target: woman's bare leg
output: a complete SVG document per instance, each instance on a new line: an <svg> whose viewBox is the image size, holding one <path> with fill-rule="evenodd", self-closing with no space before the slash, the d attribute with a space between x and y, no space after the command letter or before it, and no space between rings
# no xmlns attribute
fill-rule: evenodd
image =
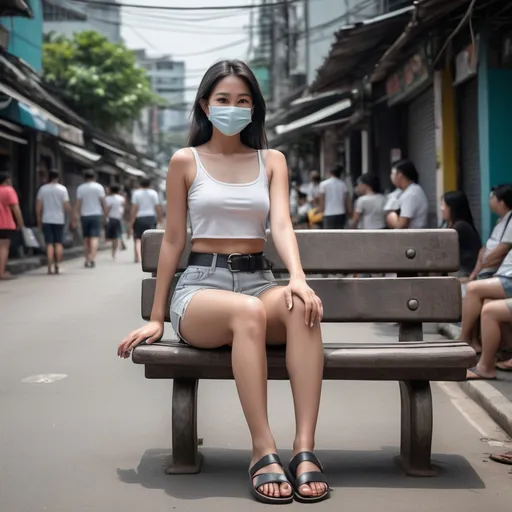
<svg viewBox="0 0 512 512"><path fill-rule="evenodd" d="M462 318L461 341L470 341L473 327L481 313L483 305L485 299L504 299L506 296L500 281L498 278L486 279L488 280L474 281L468 284L462 307Z"/></svg>
<svg viewBox="0 0 512 512"><path fill-rule="evenodd" d="M195 295L188 306L180 326L181 336L194 347L209 349L227 345L232 345L232 363L235 380L242 407L251 434L253 455L251 466L265 455L276 452L276 445L269 426L267 408L266 310L260 300L253 297L220 290L202 290ZM258 489L261 493L274 497L290 496L292 490L288 484L265 484ZM270 465L256 473L283 473L282 469L276 465Z"/></svg>
<svg viewBox="0 0 512 512"><path fill-rule="evenodd" d="M293 455L305 451L313 451L315 446L315 434L318 416L323 375L324 355L320 326L316 325L311 328L305 324L305 310L303 302L298 298L294 296L294 305L291 311L287 309L283 287L274 287L261 295L260 299L265 306L267 314L267 339L269 343L282 343L286 340L286 363L293 395L296 421L296 433L293 446ZM300 492L306 496L320 496L328 489L324 483L313 483L301 487ZM309 462L303 462L298 469L298 475L307 472L320 470L315 465Z"/></svg>
<svg viewBox="0 0 512 512"><path fill-rule="evenodd" d="M481 316L482 334L482 355L476 367L478 374L484 377L491 378L496 376L496 355L499 349L501 338L501 324L505 322L512 322L512 313L507 305L505 300L494 300L486 303L483 308Z"/></svg>

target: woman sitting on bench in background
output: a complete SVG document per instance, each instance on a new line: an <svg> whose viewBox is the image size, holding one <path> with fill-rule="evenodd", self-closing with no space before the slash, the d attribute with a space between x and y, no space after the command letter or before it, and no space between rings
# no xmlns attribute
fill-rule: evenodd
<svg viewBox="0 0 512 512"><path fill-rule="evenodd" d="M306 282L289 213L288 171L285 157L278 151L268 150L264 127L266 106L256 79L244 61L234 60L215 63L203 77L195 101L189 142L191 147L179 150L171 159L167 180L167 223L159 258L155 296L150 323L132 333L119 345L118 354L126 359L134 347L143 341L153 343L161 339L170 286L187 239L187 213L191 216L192 246L187 268L177 283L171 304L171 319L174 330L183 341L197 348L212 349L228 345L232 347L232 366L239 396L252 438L251 489L256 499L264 503L290 503L294 496L298 501L314 502L329 498L329 489L319 461L313 453L322 382L324 358L320 327L323 312L322 303ZM277 454L267 415L267 372L266 343L273 345L286 343L286 361L295 405L296 427L292 459L287 477ZM277 286L269 261L265 258L266 224L269 213L274 243L290 274L289 286Z"/></svg>

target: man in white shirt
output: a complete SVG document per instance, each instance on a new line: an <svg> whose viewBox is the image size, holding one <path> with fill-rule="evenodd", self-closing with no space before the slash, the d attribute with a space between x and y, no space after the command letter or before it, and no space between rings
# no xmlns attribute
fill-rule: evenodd
<svg viewBox="0 0 512 512"><path fill-rule="evenodd" d="M47 258L48 274L59 274L63 255L63 237L65 221L65 214L71 210L69 199L69 195L66 187L58 183L60 173L56 170L49 170L49 182L41 187L37 193L36 204L36 213L38 226L42 229L45 241Z"/></svg>
<svg viewBox="0 0 512 512"><path fill-rule="evenodd" d="M320 210L323 214L323 225L324 229L344 229L348 215L352 216L352 207L346 184L341 178L343 171L342 165L337 165L330 171L330 177L321 183L319 193Z"/></svg>
<svg viewBox="0 0 512 512"><path fill-rule="evenodd" d="M124 209L126 200L120 193L120 186L115 184L110 186L109 193L106 198L106 201L108 209L108 222L106 230L106 239L112 241L112 258L115 259L118 246L122 236L122 221L124 213Z"/></svg>
<svg viewBox="0 0 512 512"><path fill-rule="evenodd" d="M150 188L150 181L147 177L140 180L140 188L134 191L131 198L131 218L129 231L129 235L133 232L135 242L134 247L134 260L137 264L140 260L141 237L145 230L152 229L156 229L158 223L162 223L163 212L161 203L157 192Z"/></svg>
<svg viewBox="0 0 512 512"><path fill-rule="evenodd" d="M418 173L413 163L407 160L402 160L393 165L391 177L392 181L402 192L398 199L398 204L399 212L393 210L387 214L387 226L394 229L419 229L426 228L428 224L428 217L429 207L426 195L422 188L418 183L419 179Z"/></svg>
<svg viewBox="0 0 512 512"><path fill-rule="evenodd" d="M108 210L105 198L105 191L102 185L96 182L94 170L90 169L85 172L85 182L78 187L76 193L77 201L74 208L73 222L73 226L76 227L78 219L78 215L80 215L82 230L82 235L84 239L85 265L86 268L94 268L102 222L102 214L108 215Z"/></svg>

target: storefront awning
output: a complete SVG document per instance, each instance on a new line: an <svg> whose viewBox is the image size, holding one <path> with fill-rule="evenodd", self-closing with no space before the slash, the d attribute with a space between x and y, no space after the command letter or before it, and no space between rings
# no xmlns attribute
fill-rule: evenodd
<svg viewBox="0 0 512 512"><path fill-rule="evenodd" d="M60 142L59 144L64 154L72 159L77 161L82 164L91 165L99 161L103 157L98 154L80 147L75 146L64 142Z"/></svg>
<svg viewBox="0 0 512 512"><path fill-rule="evenodd" d="M116 166L117 166L128 174L129 174L136 177L145 177L147 176L145 172L132 166L132 165L128 164L122 160L118 159L116 159Z"/></svg>
<svg viewBox="0 0 512 512"><path fill-rule="evenodd" d="M336 33L336 39L331 48L328 56L317 72L316 79L310 88L311 92L320 92L327 91L344 86L351 87L354 82L363 78L372 72L375 65L386 51L398 38L411 18L414 7L410 6L356 24L343 27Z"/></svg>
<svg viewBox="0 0 512 512"><path fill-rule="evenodd" d="M99 139L93 137L92 142L95 144L117 155L134 160L137 160L137 156L124 150L118 148Z"/></svg>
<svg viewBox="0 0 512 512"><path fill-rule="evenodd" d="M315 112L285 125L279 125L275 128L275 132L280 135L294 131L320 122L351 108L352 104L352 100L345 99Z"/></svg>
<svg viewBox="0 0 512 512"><path fill-rule="evenodd" d="M35 130L45 132L68 141L83 145L83 131L64 122L31 100L27 98L12 88L0 82L0 93L1 93L15 100L8 103L10 104L0 111L0 116L11 120L21 125L26 126Z"/></svg>
<svg viewBox="0 0 512 512"><path fill-rule="evenodd" d="M410 21L403 28L393 44L385 51L376 64L370 79L375 82L385 79L389 72L399 64L407 55L413 43L422 38L426 31L440 23L445 26L451 24L455 28L459 23L462 17L467 14L467 9L471 0L417 0L414 4ZM471 17L476 24L477 15L482 13L485 18L492 8L487 2L483 3L476 2L471 13Z"/></svg>
<svg viewBox="0 0 512 512"><path fill-rule="evenodd" d="M33 18L33 12L26 0L0 0L0 16L18 16L30 18Z"/></svg>

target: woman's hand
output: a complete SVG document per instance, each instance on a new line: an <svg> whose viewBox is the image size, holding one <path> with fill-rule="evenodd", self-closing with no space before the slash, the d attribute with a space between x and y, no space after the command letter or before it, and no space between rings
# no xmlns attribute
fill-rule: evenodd
<svg viewBox="0 0 512 512"><path fill-rule="evenodd" d="M297 296L305 303L305 324L312 328L316 322L321 322L323 315L323 306L320 299L308 285L305 279L296 278L292 278L285 290L285 298L287 306L290 311L293 307L293 295Z"/></svg>
<svg viewBox="0 0 512 512"><path fill-rule="evenodd" d="M161 339L164 329L163 323L156 321L150 321L145 326L130 333L121 343L118 348L117 355L122 358L128 358L132 349L145 340L147 344L151 344Z"/></svg>

